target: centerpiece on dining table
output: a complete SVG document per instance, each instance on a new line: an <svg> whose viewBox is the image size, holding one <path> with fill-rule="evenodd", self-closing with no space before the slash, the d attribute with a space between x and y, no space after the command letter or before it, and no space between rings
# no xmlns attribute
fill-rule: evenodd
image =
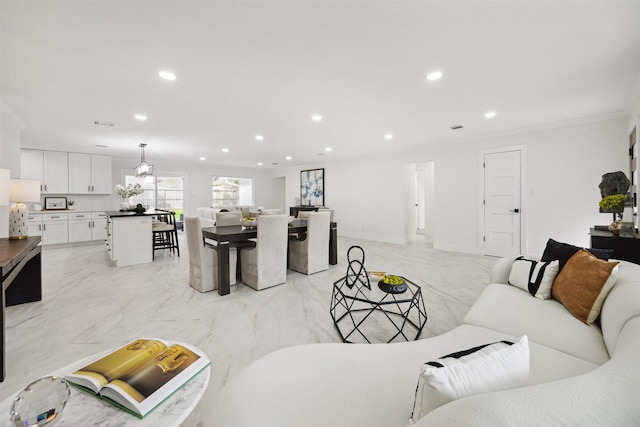
<svg viewBox="0 0 640 427"><path fill-rule="evenodd" d="M245 217L241 219L241 225L248 228L253 228L257 227L258 219L257 217Z"/></svg>

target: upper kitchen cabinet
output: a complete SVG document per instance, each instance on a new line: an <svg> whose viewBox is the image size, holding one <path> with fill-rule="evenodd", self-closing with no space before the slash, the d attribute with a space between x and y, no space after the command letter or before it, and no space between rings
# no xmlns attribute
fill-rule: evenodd
<svg viewBox="0 0 640 427"><path fill-rule="evenodd" d="M69 167L68 171L69 181L69 194L111 194L112 190L112 162L110 156L97 155L77 153L69 153Z"/></svg>
<svg viewBox="0 0 640 427"><path fill-rule="evenodd" d="M68 193L69 189L68 170L68 152L63 152L23 149L21 152L21 178L28 179L35 179L41 181L41 193L58 194L63 194Z"/></svg>

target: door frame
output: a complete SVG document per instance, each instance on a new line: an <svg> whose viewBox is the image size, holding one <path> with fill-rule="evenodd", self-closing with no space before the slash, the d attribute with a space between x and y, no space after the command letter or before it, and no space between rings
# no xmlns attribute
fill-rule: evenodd
<svg viewBox="0 0 640 427"><path fill-rule="evenodd" d="M481 150L479 156L479 204L478 208L479 212L478 243L481 255L485 255L485 218L484 209L485 187L484 158L488 154L496 154L505 152L520 151L520 253L525 255L527 246L526 238L527 234L526 230L528 210L527 207L527 201L528 187L526 169L527 156L526 145L516 145L514 146L508 146L490 149Z"/></svg>

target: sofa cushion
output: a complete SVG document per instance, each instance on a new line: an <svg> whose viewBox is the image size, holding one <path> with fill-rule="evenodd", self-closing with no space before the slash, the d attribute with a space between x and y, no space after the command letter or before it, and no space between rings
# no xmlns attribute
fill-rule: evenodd
<svg viewBox="0 0 640 427"><path fill-rule="evenodd" d="M471 325L462 325L442 335L405 343L356 345L334 344L316 344L288 347L266 355L233 376L211 402L211 425L242 427L247 426L362 426L373 427L406 426L412 410L417 376L424 362L461 349L506 339L513 340L513 336ZM530 384L536 384L561 379L593 370L597 365L549 348L530 342ZM542 302L528 296L530 300Z"/></svg>
<svg viewBox="0 0 640 427"><path fill-rule="evenodd" d="M508 282L512 285L527 291L536 298L543 299L547 299L551 298L551 288L559 270L559 261L539 262L519 257L513 262Z"/></svg>
<svg viewBox="0 0 640 427"><path fill-rule="evenodd" d="M615 283L617 271L618 262L609 262L598 259L586 251L581 249L570 258L555 280L552 290L552 297L559 301L577 318L583 322L589 324L593 323L599 314L603 303L607 295Z"/></svg>
<svg viewBox="0 0 640 427"><path fill-rule="evenodd" d="M541 261L546 262L548 261L559 260L559 270L561 271L568 260L577 252L583 248L569 244L556 241L552 239L549 239L542 256ZM600 259L607 260L613 255L613 249L605 249L587 248L586 250L591 253L596 257Z"/></svg>
<svg viewBox="0 0 640 427"><path fill-rule="evenodd" d="M528 292L509 285L501 284L490 284L483 292L477 301L471 308L464 318L465 323L496 330L514 336L527 335L530 342L536 342L566 353L594 363L601 364L609 360L609 355L605 346L600 328L597 324L587 325L577 319L560 303L554 299L544 300L532 298Z"/></svg>
<svg viewBox="0 0 640 427"><path fill-rule="evenodd" d="M412 415L410 421L415 422L434 409L454 400L471 395L510 389L527 385L529 377L529 351L527 337L523 336L520 340L514 343L507 340L483 345L449 354L438 359L424 364L419 376Z"/></svg>

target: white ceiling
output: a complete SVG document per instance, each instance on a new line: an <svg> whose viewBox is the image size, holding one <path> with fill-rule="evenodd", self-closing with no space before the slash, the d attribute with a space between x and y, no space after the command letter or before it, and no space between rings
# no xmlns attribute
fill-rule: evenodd
<svg viewBox="0 0 640 427"><path fill-rule="evenodd" d="M138 157L140 141L147 143L146 160L167 159L196 162L203 155L208 163L256 167L257 163L301 164L332 158L396 150L586 118L623 114L630 106L632 90L640 83L640 1L553 2L419 1L241 1L0 1L1 49L1 102L23 121L22 146ZM177 74L177 81L167 83L156 75L160 69L170 69ZM427 82L424 75L439 68L445 74L439 82ZM133 119L136 112L148 115L146 123ZM498 116L488 121L482 115L494 109ZM312 122L310 115L323 114L323 122ZM113 127L94 125L94 121L114 123ZM391 141L384 139L386 132L395 135ZM255 141L256 134L264 135L264 141ZM455 132L449 126L464 125Z"/></svg>

